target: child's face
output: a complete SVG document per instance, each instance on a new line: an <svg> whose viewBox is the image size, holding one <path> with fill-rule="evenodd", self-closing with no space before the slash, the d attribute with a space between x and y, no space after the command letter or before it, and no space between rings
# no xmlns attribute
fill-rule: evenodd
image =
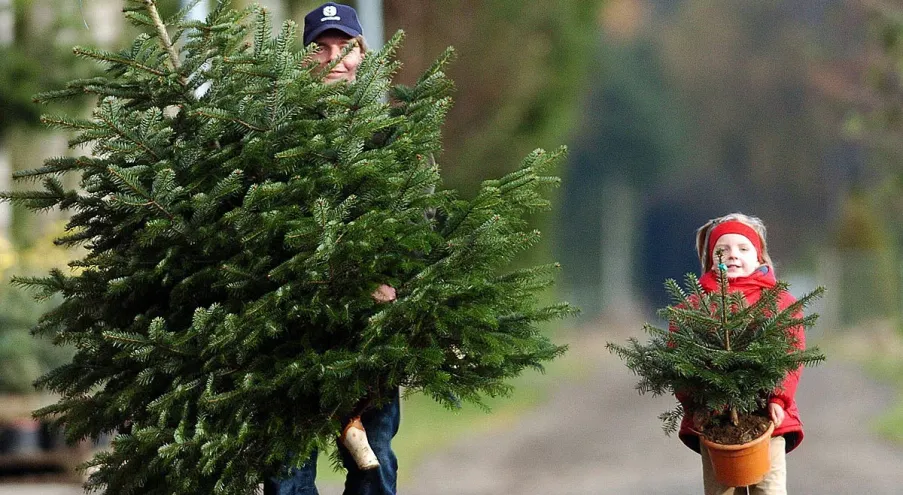
<svg viewBox="0 0 903 495"><path fill-rule="evenodd" d="M743 277L751 275L760 265L758 258L758 254L755 247L749 239L741 234L729 233L721 236L714 245L712 267L714 270L718 263L717 254L720 249L723 255L722 262L727 266L727 278Z"/></svg>

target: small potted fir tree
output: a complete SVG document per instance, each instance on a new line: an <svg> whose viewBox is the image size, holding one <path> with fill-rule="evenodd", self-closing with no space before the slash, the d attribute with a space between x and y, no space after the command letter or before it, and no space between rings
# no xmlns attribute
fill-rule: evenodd
<svg viewBox="0 0 903 495"><path fill-rule="evenodd" d="M766 411L768 398L779 386L786 375L802 366L817 365L825 356L816 348L802 349L792 329L797 328L801 331L812 326L818 314L803 316L801 311L824 292L820 286L784 309L779 309L781 294L787 291L788 285L780 280L774 288L763 289L758 301L749 305L741 293L729 291L726 271L719 270L718 291L705 292L695 274L687 274L684 289L672 278L664 283L673 303L657 312L670 326L665 330L648 323L643 326L650 339L645 345L632 337L626 345L608 344L608 349L625 361L628 368L640 377L637 387L641 394L650 392L654 395L674 394L680 401L675 408L660 415L666 434L673 433L684 415L692 415L701 441L708 449L716 477L727 486L746 486L759 482L769 469L768 440L774 427Z"/></svg>

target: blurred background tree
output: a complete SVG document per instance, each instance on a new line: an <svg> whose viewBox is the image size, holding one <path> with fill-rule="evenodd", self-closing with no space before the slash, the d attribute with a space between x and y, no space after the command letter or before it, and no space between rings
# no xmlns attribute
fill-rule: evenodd
<svg viewBox="0 0 903 495"><path fill-rule="evenodd" d="M102 0L83 5L66 0L0 0L0 189L10 190L12 171L37 166L45 157L67 154L66 136L40 128L39 116L44 110L31 101L34 94L59 87L65 80L89 74L87 66L72 55L72 46L77 43L111 44L119 38L118 22L100 22L99 19L120 17L108 15L110 9L118 9L118 2ZM64 266L70 258L68 251L53 246L52 239L62 232L62 218L58 213L39 217L24 209L4 203L0 207L0 393L33 393L32 382L43 373L69 359L69 350L53 346L50 342L32 338L28 332L40 315L59 302L55 300L35 301L30 293L9 284L10 276L46 273L50 268ZM75 109L84 102L72 101Z"/></svg>
<svg viewBox="0 0 903 495"><path fill-rule="evenodd" d="M901 305L899 256L893 253L900 241L887 238L863 255L852 255L845 246L871 235L862 229L885 229L875 190L884 168L862 138L849 134L851 108L875 99L864 77L875 50L868 49L872 2L847 0L751 2L739 0L610 0L602 11L602 36L593 57L594 71L579 126L573 130L571 162L565 173L557 246L572 300L582 307L587 317L621 311L631 312L667 303L661 280L699 269L693 246L693 231L708 218L737 210L762 217L769 229L769 243L781 277L797 278L804 286L813 286L817 277L841 280L847 291L833 290L823 306L844 298L871 298L868 279L880 270L885 304L871 305L876 317L894 316ZM850 212L868 206L870 223L850 225ZM858 258L876 267L855 281L842 274L861 271ZM610 194L626 183L634 193ZM899 155L885 163L899 162Z"/></svg>
<svg viewBox="0 0 903 495"><path fill-rule="evenodd" d="M24 289L9 283L11 275L45 275L51 268L63 266L72 256L68 250L54 246L51 239L63 233L63 222L56 222L44 237L36 240L29 249L15 249L7 240L0 238L0 394L28 394L34 391L32 383L40 376L72 358L71 349L54 345L49 340L33 338L30 334L30 329L42 314L60 302L58 298L35 300L32 294Z"/></svg>
<svg viewBox="0 0 903 495"><path fill-rule="evenodd" d="M848 134L858 141L866 153L867 165L848 196L835 241L838 249L851 259L851 265L844 275L863 288L857 299L851 300L845 314L857 316L877 306L883 312L891 313L899 322L903 308L903 275L902 252L903 242L903 225L899 222L903 212L903 146L900 139L903 132L903 4L884 0L863 0L862 4L868 20L868 43L865 48L864 86L862 95L854 101L847 124Z"/></svg>
<svg viewBox="0 0 903 495"><path fill-rule="evenodd" d="M660 280L697 269L692 243L693 230L708 218L738 209L764 218L780 274L814 285L813 279L831 279L870 300L881 291L880 315L900 315L901 184L899 132L900 6L888 0L779 0L767 3L738 0L577 0L554 5L536 0L382 0L384 35L403 28L408 33L399 58L405 64L397 79L409 82L449 44L459 53L450 73L457 86L455 105L445 127L444 152L439 158L447 186L471 192L482 179L512 169L532 147L571 146L556 215L538 220L555 248L540 250L538 256L562 260L567 295L589 320L615 308L639 312L667 301ZM29 168L48 155L65 154L65 137L34 127L39 110L30 103L30 93L55 85L61 74L77 72L70 50L74 43L115 46L125 35L116 15L106 13L120 8L119 0L0 0L0 28L1 124L7 168ZM292 18L299 22L320 0L263 0L276 19ZM27 246L43 231L43 220L14 216L13 233L6 235L14 247ZM163 15L172 15L182 5L176 0L161 3ZM822 304L842 306L840 292L833 290ZM866 315L836 316L850 324ZM827 323L833 315L818 308Z"/></svg>
<svg viewBox="0 0 903 495"><path fill-rule="evenodd" d="M411 81L448 45L455 46L459 58L449 72L458 87L455 104L445 128L445 151L442 161L449 186L474 190L479 180L514 168L519 159L536 147L551 148L566 141L578 115L579 95L586 89L591 69L591 56L598 42L598 19L603 0L577 0L553 4L538 0L451 0L440 2L400 0L385 0L387 30L404 29L408 36L399 58L406 63L399 79Z"/></svg>

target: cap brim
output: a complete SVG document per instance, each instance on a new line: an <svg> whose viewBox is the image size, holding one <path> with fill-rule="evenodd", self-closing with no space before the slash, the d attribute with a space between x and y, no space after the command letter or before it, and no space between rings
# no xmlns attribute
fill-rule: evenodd
<svg viewBox="0 0 903 495"><path fill-rule="evenodd" d="M362 33L358 32L352 28L338 24L326 24L319 26L309 33L304 41L304 45L308 45L316 40L316 38L324 32L330 30L337 30L346 34L353 38L361 35Z"/></svg>

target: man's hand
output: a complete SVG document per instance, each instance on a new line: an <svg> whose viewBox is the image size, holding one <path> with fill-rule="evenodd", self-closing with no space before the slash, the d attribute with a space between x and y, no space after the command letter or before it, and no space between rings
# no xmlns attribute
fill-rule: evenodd
<svg viewBox="0 0 903 495"><path fill-rule="evenodd" d="M774 403L769 403L768 407L770 416L776 428L778 428L783 422L785 418L786 414L784 409L781 405Z"/></svg>
<svg viewBox="0 0 903 495"><path fill-rule="evenodd" d="M372 294L373 299L378 303L387 303L396 300L396 290L392 287L385 284L381 284Z"/></svg>

